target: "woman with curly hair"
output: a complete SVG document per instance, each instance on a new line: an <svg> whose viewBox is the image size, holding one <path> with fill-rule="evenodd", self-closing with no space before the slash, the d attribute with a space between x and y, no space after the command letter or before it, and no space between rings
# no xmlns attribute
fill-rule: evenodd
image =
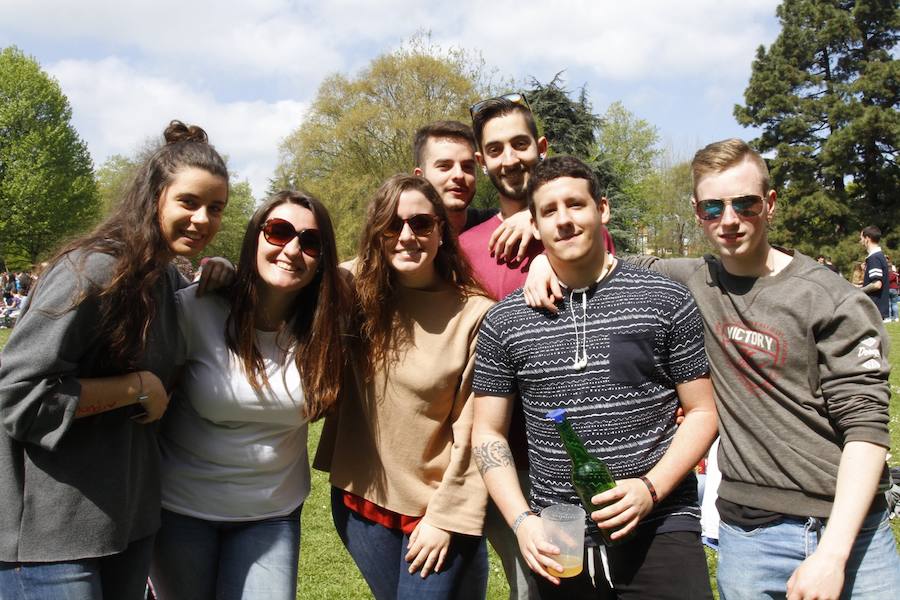
<svg viewBox="0 0 900 600"><path fill-rule="evenodd" d="M217 233L228 198L228 173L224 163L201 128L173 121L164 132L166 142L139 168L115 212L92 233L67 245L50 262L0 357L0 516L0 595L4 598L143 599L154 534L159 526L160 487L155 422L166 409L175 369L170 353L177 343L174 292L187 284L171 264L175 256L197 256Z"/></svg>
<svg viewBox="0 0 900 600"><path fill-rule="evenodd" d="M446 212L436 190L422 177L398 175L387 180L371 199L357 260L353 268L358 342L337 416L327 421L316 464L331 471L333 517L338 533L377 598L471 598L484 596L487 574L486 549L481 534L487 493L471 458L470 440L472 421L471 385L476 335L482 318L492 303L473 278L446 221Z"/></svg>
<svg viewBox="0 0 900 600"><path fill-rule="evenodd" d="M336 401L344 359L340 322L347 314L347 288L338 271L334 232L326 209L317 199L302 193L285 191L275 194L256 211L246 229L234 286L198 299L194 285L177 293L177 310L181 341L175 361L186 366L160 435L162 458L162 524L155 546L151 577L159 600L190 598L289 600L295 599L300 541L300 510L311 488L307 444L308 422L322 417Z"/></svg>

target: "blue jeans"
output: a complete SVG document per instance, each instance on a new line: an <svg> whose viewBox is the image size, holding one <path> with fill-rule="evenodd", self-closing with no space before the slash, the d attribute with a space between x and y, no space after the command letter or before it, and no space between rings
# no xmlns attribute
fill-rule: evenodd
<svg viewBox="0 0 900 600"><path fill-rule="evenodd" d="M219 600L295 600L300 546L300 518L301 506L288 515L255 521L226 522L205 520L178 514L164 509L162 513L162 524L154 547L150 578L159 600L178 600L215 598Z"/></svg>
<svg viewBox="0 0 900 600"><path fill-rule="evenodd" d="M722 521L720 525L718 573L717 578L722 600L746 600L764 598L785 598L787 581L798 565L816 550L822 532L823 520L815 518L785 518L752 530ZM841 598L881 600L895 597L900 589L900 564L886 510L867 516L855 540L845 570L845 580Z"/></svg>
<svg viewBox="0 0 900 600"><path fill-rule="evenodd" d="M73 561L45 563L12 563L0 562L0 599L10 600L143 600L153 544L153 535L131 543L123 552L109 556Z"/></svg>
<svg viewBox="0 0 900 600"><path fill-rule="evenodd" d="M482 537L454 534L441 571L429 574L424 580L419 573L409 574L405 556L409 542L409 536L398 530L390 529L369 520L350 510L344 505L341 490L332 488L332 514L338 534L366 581L377 600L430 600L458 598L467 600L484 598L486 593L488 570L486 545Z"/></svg>
<svg viewBox="0 0 900 600"><path fill-rule="evenodd" d="M900 314L898 314L898 293L900 293L896 290L889 290L890 310L890 318L893 320L897 320L900 318Z"/></svg>

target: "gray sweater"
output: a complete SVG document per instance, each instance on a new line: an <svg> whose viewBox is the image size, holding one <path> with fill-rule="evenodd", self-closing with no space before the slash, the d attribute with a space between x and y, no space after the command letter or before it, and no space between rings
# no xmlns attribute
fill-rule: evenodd
<svg viewBox="0 0 900 600"><path fill-rule="evenodd" d="M796 251L788 267L774 276L757 279L731 276L716 258L659 260L649 257L634 260L689 286L704 320L706 346L716 396L722 442L718 456L722 479L718 495L732 503L784 514L827 517L831 511L842 448L846 442L860 440L888 447L889 366L887 340L878 311L866 296L830 270Z"/></svg>
<svg viewBox="0 0 900 600"><path fill-rule="evenodd" d="M130 542L153 534L159 526L159 459L154 425L139 425L129 418L141 410L137 404L89 417L73 419L81 391L77 379L121 374L108 366L103 345L95 335L99 314L97 301L89 298L72 311L72 301L84 288L110 279L113 258L97 252L88 256L81 276L74 267L77 255L64 258L42 277L38 288L18 322L0 358L0 562L35 562L73 560L108 555L123 551ZM146 351L139 361L139 368L153 371L168 388L174 373L172 354L178 339L173 292L184 283L173 266L168 268L155 291L157 314L151 325Z"/></svg>

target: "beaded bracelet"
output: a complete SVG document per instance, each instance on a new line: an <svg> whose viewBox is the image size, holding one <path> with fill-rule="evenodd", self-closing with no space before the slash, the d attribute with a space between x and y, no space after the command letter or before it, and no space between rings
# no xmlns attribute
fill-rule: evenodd
<svg viewBox="0 0 900 600"><path fill-rule="evenodd" d="M519 514L514 521L512 528L513 533L516 534L519 527L524 520L529 516L534 515L534 513L530 510L526 510Z"/></svg>

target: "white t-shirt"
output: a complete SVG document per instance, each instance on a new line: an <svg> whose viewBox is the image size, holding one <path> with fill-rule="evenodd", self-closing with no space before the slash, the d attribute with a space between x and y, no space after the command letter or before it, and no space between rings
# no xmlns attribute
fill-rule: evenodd
<svg viewBox="0 0 900 600"><path fill-rule="evenodd" d="M719 447L720 438L717 437L709 450L706 469L706 479L703 498L701 500L701 527L703 536L717 540L720 520L716 506L717 492L721 479L721 474L717 465L717 455Z"/></svg>
<svg viewBox="0 0 900 600"><path fill-rule="evenodd" d="M176 296L180 342L175 358L184 368L180 384L170 403L160 431L162 506L176 513L209 520L232 521L256 520L289 514L305 500L310 491L310 476L307 452L307 423L303 417L304 397L299 373L281 338L274 332L256 331L256 343L263 356L271 390L264 386L260 392L253 391L235 355L227 347L224 330L229 308L227 301L215 294L197 298L195 285L179 291Z"/></svg>

